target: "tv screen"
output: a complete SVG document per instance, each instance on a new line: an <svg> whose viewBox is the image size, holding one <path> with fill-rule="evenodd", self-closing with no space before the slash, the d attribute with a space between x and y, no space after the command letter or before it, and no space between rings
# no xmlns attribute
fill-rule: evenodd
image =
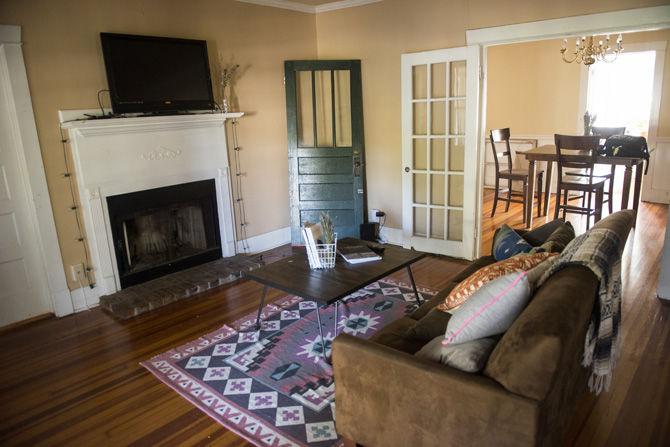
<svg viewBox="0 0 670 447"><path fill-rule="evenodd" d="M152 112L167 112L212 109L214 103L212 90L206 41L106 33L100 33L112 105L114 113Z"/></svg>

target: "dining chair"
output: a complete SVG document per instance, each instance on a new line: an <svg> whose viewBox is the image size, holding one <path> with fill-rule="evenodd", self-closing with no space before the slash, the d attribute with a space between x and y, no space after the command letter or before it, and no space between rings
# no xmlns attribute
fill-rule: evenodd
<svg viewBox="0 0 670 447"><path fill-rule="evenodd" d="M604 192L603 206L607 202L610 215L613 213L613 199L616 165L610 165L610 172L599 171L596 165L593 176L602 177L609 181L608 186ZM599 136L601 140L599 146L602 147L606 139L614 135L622 135L625 133L626 127L591 127L591 135L595 136ZM572 171L565 174L580 177L588 177L588 173L580 171ZM586 206L585 202L587 198L587 194L583 194L581 197L582 201L582 206Z"/></svg>
<svg viewBox="0 0 670 447"><path fill-rule="evenodd" d="M613 214L613 198L615 178L616 169L616 165L612 164L609 173L603 172L599 172L596 167L596 175L605 177L610 181L605 192L605 196L604 203L608 203L609 214ZM610 137L616 135L625 135L626 127L595 127L591 127L591 134L600 137L600 149L604 144L605 140Z"/></svg>
<svg viewBox="0 0 670 447"><path fill-rule="evenodd" d="M505 212L508 212L509 208L511 202L523 204L523 221L525 224L526 207L533 204L526 204L526 194L528 186L528 171L523 169L513 169L512 152L510 145L510 128L503 128L490 130L490 140L495 162L495 180L494 201L491 216L492 218L495 214L499 198L506 201ZM541 217L542 189L544 170L537 170L537 185L538 217ZM521 193L512 191L512 181L521 181L524 189ZM500 184L501 179L507 181L507 195L501 197ZM504 150L500 153L496 147L496 144L502 145L504 142ZM501 167L501 159L506 159L506 164L503 160L504 167ZM515 199L512 197L520 197L520 199Z"/></svg>
<svg viewBox="0 0 670 447"><path fill-rule="evenodd" d="M594 216L594 223L600 220L602 213L604 185L608 178L594 176L594 168L598 153L600 136L572 136L555 134L555 145L557 153L558 183L554 218L557 219L562 209L564 220L567 213L579 214L587 216L586 230L590 229L590 217ZM570 205L570 200L583 198L588 197L588 201L582 200L582 206ZM583 176L568 175L565 168L578 170L584 174ZM581 192L581 196L569 198L571 190ZM595 208L591 207L591 195L595 193ZM564 198L561 205L561 194Z"/></svg>

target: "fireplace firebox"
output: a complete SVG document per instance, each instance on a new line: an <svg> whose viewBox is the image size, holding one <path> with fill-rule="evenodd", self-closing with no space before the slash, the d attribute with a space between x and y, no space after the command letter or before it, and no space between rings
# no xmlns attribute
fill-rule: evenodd
<svg viewBox="0 0 670 447"><path fill-rule="evenodd" d="M107 197L107 202L121 289L136 284L174 272L217 259L222 257L220 234L216 198L215 180L211 179Z"/></svg>

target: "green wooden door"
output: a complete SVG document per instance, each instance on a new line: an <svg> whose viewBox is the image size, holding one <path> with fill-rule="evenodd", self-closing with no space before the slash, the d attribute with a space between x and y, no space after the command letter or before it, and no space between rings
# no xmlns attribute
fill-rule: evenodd
<svg viewBox="0 0 670 447"><path fill-rule="evenodd" d="M359 236L359 225L363 223L365 208L364 146L360 60L345 60L341 61L285 61L285 77L288 135L290 213L292 244L303 244L300 228L305 221L318 222L321 211L328 212L334 223L338 237Z"/></svg>

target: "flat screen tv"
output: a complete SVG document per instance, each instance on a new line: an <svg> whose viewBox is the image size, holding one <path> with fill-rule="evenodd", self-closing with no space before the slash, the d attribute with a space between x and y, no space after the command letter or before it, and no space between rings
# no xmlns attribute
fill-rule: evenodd
<svg viewBox="0 0 670 447"><path fill-rule="evenodd" d="M165 113L181 111L212 109L214 104L206 41L196 40L132 35L105 33L101 33L101 40L112 106L114 113Z"/></svg>

